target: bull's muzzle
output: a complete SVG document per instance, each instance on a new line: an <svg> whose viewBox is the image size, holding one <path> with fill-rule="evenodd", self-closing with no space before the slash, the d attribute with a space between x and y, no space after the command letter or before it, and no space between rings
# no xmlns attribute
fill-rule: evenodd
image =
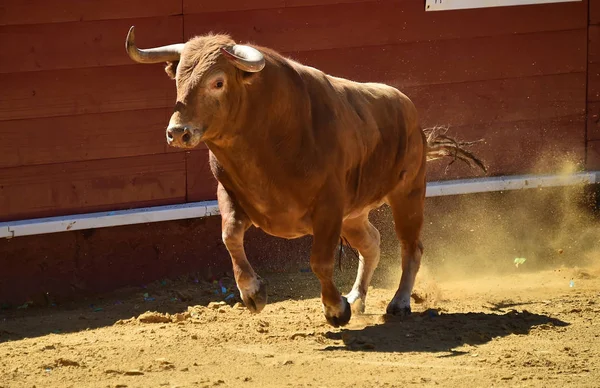
<svg viewBox="0 0 600 388"><path fill-rule="evenodd" d="M167 143L171 146L179 148L193 148L200 142L199 135L193 128L187 126L179 127L168 127L166 131L166 135Z"/></svg>

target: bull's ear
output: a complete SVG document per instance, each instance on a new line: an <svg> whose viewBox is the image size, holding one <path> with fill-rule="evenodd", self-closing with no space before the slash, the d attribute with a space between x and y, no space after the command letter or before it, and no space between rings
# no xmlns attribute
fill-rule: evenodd
<svg viewBox="0 0 600 388"><path fill-rule="evenodd" d="M243 83L248 85L252 83L255 79L257 79L260 73L261 72L249 72L241 71L241 78Z"/></svg>
<svg viewBox="0 0 600 388"><path fill-rule="evenodd" d="M168 61L165 68L165 71L169 77L173 80L177 77L176 76L177 67L179 63L179 61Z"/></svg>

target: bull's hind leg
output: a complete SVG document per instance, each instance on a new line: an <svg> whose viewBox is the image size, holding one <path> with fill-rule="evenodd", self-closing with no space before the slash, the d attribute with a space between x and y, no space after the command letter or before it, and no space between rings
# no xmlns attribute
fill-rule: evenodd
<svg viewBox="0 0 600 388"><path fill-rule="evenodd" d="M399 287L392 300L387 307L387 313L397 315L409 315L411 312L410 302L411 295L420 266L423 247L420 241L420 235L423 223L423 218L425 195L425 178L423 173L408 191L403 188L399 188L388 197L388 201L391 207L395 224L395 230L401 244L402 268L402 273Z"/></svg>
<svg viewBox="0 0 600 388"><path fill-rule="evenodd" d="M368 212L359 217L345 220L342 226L342 235L347 239L351 246L359 251L359 263L356 280L352 289L346 296L349 303L351 304L353 312L358 313L363 313L365 309L367 291L374 272L379 262L380 256L380 232L368 221Z"/></svg>
<svg viewBox="0 0 600 388"><path fill-rule="evenodd" d="M217 195L219 207L222 219L222 239L231 257L235 279L242 299L247 308L254 313L258 313L263 309L267 302L266 284L256 274L247 259L243 244L244 236L247 229L251 226L251 222L245 213L219 182L217 190Z"/></svg>

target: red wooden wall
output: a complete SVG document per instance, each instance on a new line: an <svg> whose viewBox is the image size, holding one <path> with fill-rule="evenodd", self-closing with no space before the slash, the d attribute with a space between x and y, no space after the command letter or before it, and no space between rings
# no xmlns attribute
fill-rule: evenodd
<svg viewBox="0 0 600 388"><path fill-rule="evenodd" d="M588 92L587 96L588 100L587 105L588 112L587 129L587 168L594 170L600 170L600 0L590 0L589 15L588 48Z"/></svg>
<svg viewBox="0 0 600 388"><path fill-rule="evenodd" d="M600 45L600 1L425 13L422 0L271 0L206 2L191 0L98 0L92 1L4 0L0 11L0 221L210 199L214 198L214 182L208 170L206 149L186 153L166 147L164 132L174 101L174 84L166 76L161 65L138 65L129 60L123 46L128 27L135 24L140 47L180 42L194 35L209 32L229 32L239 42L249 41L272 47L300 61L335 75L362 81L381 81L398 87L417 103L424 126L450 125L451 133L465 139L486 138L486 142L474 148L490 166L492 175L555 171L564 158L583 164L586 157L586 140L589 168L599 168L600 134L597 123L600 112L600 70L598 56ZM475 176L473 172L456 164L444 175L444 163L432 163L430 180ZM586 105L591 114L586 127Z"/></svg>

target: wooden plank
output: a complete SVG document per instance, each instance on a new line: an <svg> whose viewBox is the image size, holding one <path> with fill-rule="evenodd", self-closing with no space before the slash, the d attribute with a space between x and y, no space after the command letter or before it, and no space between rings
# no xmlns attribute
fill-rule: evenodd
<svg viewBox="0 0 600 388"><path fill-rule="evenodd" d="M600 63L600 25L590 25L588 31L588 63Z"/></svg>
<svg viewBox="0 0 600 388"><path fill-rule="evenodd" d="M32 24L81 21L118 19L178 15L182 14L182 5L180 1L149 0L95 0L91 1L73 0L61 0L60 3L46 0L3 0L0 4L0 25Z"/></svg>
<svg viewBox="0 0 600 388"><path fill-rule="evenodd" d="M510 78L586 71L586 29L498 36L445 41L415 42L393 45L346 48L290 53L290 57L300 62L320 69L326 73L359 81L374 81L398 85L402 87L431 84L477 81L491 79Z"/></svg>
<svg viewBox="0 0 600 388"><path fill-rule="evenodd" d="M46 24L7 26L0 27L0 73L61 69L117 65L129 65L133 63L125 51L125 39L130 26L135 25L142 32L138 44L142 47L164 45L182 41L183 35L183 16L165 16L151 18Z"/></svg>
<svg viewBox="0 0 600 388"><path fill-rule="evenodd" d="M444 125L486 124L493 122L509 122L527 120L536 120L585 114L586 105L585 94L585 72L545 76L436 85L431 85L401 88L415 103L423 126Z"/></svg>
<svg viewBox="0 0 600 388"><path fill-rule="evenodd" d="M0 121L30 118L135 110L169 107L175 103L175 83L165 74L162 64L150 65L135 65L48 71L37 72L0 74Z"/></svg>
<svg viewBox="0 0 600 388"><path fill-rule="evenodd" d="M534 7L509 7L467 10L458 12L424 12L423 2L415 1L390 2L385 2L286 8L216 13L189 14L184 16L184 27L185 37L212 32L228 32L239 42L251 41L283 52L392 44L406 42L448 39L460 39L485 36L587 28L587 8L583 2L547 4Z"/></svg>
<svg viewBox="0 0 600 388"><path fill-rule="evenodd" d="M185 198L185 155L181 153L165 154L70 163L0 169L0 221L96 211L111 210L140 206L149 206L183 202Z"/></svg>
<svg viewBox="0 0 600 388"><path fill-rule="evenodd" d="M586 166L587 170L596 171L600 170L600 140L596 140L594 141L589 141L587 144L587 157Z"/></svg>
<svg viewBox="0 0 600 388"><path fill-rule="evenodd" d="M209 151L206 149L190 151L186 153L187 194L187 201L189 202L211 200L215 200L216 198L217 182L210 169L209 160Z"/></svg>
<svg viewBox="0 0 600 388"><path fill-rule="evenodd" d="M600 0L589 0L589 24L591 25L595 25L600 24Z"/></svg>
<svg viewBox="0 0 600 388"><path fill-rule="evenodd" d="M286 0L258 0L254 1L234 0L218 2L214 1L207 1L183 0L183 14L218 12L240 11L249 10L264 9L281 8L285 7Z"/></svg>
<svg viewBox="0 0 600 388"><path fill-rule="evenodd" d="M0 168L44 164L125 157L181 151L167 145L165 137L165 128L172 112L171 108L156 109L56 117L21 120L0 121Z"/></svg>
<svg viewBox="0 0 600 388"><path fill-rule="evenodd" d="M253 1L239 0L221 1L223 2L210 1L203 2L194 0L183 0L183 13L186 14L198 13L217 12L238 11L249 10L296 7L309 6L332 4L340 4L371 2L381 1L379 0L259 0Z"/></svg>
<svg viewBox="0 0 600 388"><path fill-rule="evenodd" d="M590 63L588 66L588 102L600 102L600 63Z"/></svg>
<svg viewBox="0 0 600 388"><path fill-rule="evenodd" d="M587 140L600 140L600 102L588 102L587 107Z"/></svg>
<svg viewBox="0 0 600 388"><path fill-rule="evenodd" d="M486 123L481 125L468 125L451 127L447 134L462 140L471 140L484 139L485 141L474 146L470 150L483 159L489 170L487 176L491 176L536 173L555 173L563 170L567 164L573 163L583 167L585 156L585 118L582 114L571 116L540 120L529 120L499 123L495 122ZM445 158L441 160L428 162L428 181L481 177L485 175L478 170L470 168L458 160L447 168L451 158Z"/></svg>

